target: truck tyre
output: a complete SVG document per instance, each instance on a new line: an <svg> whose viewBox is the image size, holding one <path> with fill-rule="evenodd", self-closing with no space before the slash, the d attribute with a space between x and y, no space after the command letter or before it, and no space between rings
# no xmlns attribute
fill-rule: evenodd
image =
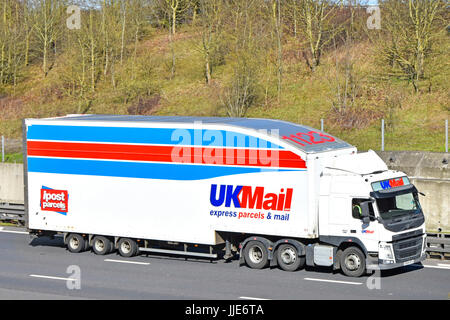
<svg viewBox="0 0 450 320"><path fill-rule="evenodd" d="M341 269L345 275L352 277L359 277L364 274L366 270L366 266L365 257L362 251L356 247L352 246L345 249L342 253L340 257L340 263Z"/></svg>
<svg viewBox="0 0 450 320"><path fill-rule="evenodd" d="M244 249L244 258L246 263L250 268L257 269L261 269L267 266L269 262L268 257L268 253L266 247L259 241L253 240L248 242Z"/></svg>
<svg viewBox="0 0 450 320"><path fill-rule="evenodd" d="M70 252L74 253L78 253L82 252L86 250L88 246L87 240L85 239L79 234L72 233L67 236L66 241L67 248Z"/></svg>
<svg viewBox="0 0 450 320"><path fill-rule="evenodd" d="M92 248L95 254L102 255L108 254L112 252L114 248L113 243L111 240L103 236L95 236L92 242Z"/></svg>
<svg viewBox="0 0 450 320"><path fill-rule="evenodd" d="M138 247L137 243L133 239L125 238L121 238L118 243L118 250L120 255L124 257L130 257L135 256L138 252Z"/></svg>
<svg viewBox="0 0 450 320"><path fill-rule="evenodd" d="M294 245L290 244L283 244L278 247L277 252L277 261L280 268L286 271L295 271L300 268L304 267L306 260L305 256L298 256L298 251Z"/></svg>

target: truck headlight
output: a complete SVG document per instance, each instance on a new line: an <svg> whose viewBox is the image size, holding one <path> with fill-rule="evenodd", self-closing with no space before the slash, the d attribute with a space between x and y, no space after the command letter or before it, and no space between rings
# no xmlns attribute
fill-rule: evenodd
<svg viewBox="0 0 450 320"><path fill-rule="evenodd" d="M394 260L394 257L392 249L392 245L390 244L383 243L379 243L379 259L382 260Z"/></svg>

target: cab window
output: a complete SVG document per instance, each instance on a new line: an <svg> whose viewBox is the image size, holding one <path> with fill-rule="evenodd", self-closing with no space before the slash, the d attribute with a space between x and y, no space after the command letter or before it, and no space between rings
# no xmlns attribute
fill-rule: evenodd
<svg viewBox="0 0 450 320"><path fill-rule="evenodd" d="M367 201L370 199L358 198L353 198L352 201L352 217L356 219L362 219L362 210L361 203L365 201ZM372 221L373 219L374 221L375 217L374 211L372 203L369 203L368 208L369 206L369 216Z"/></svg>

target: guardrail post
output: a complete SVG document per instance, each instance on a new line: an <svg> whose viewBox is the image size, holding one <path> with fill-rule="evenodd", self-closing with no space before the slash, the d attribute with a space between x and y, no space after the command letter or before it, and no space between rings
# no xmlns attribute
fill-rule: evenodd
<svg viewBox="0 0 450 320"><path fill-rule="evenodd" d="M448 153L448 119L446 119L445 122L445 152Z"/></svg>

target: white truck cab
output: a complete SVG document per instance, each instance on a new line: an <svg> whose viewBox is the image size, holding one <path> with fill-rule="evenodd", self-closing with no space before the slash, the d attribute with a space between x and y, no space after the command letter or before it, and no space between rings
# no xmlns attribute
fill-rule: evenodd
<svg viewBox="0 0 450 320"><path fill-rule="evenodd" d="M353 275L361 270L361 263L366 262L366 270L389 269L422 261L426 258L425 249L425 226L424 217L419 200L419 192L403 172L388 170L386 165L375 152L371 150L365 153L339 156L325 161L320 185L319 226L319 237L322 242L328 243L338 246L347 241L349 245L356 242L368 259L362 259L356 252L339 260L340 252L335 260L336 266L342 268L344 272Z"/></svg>

